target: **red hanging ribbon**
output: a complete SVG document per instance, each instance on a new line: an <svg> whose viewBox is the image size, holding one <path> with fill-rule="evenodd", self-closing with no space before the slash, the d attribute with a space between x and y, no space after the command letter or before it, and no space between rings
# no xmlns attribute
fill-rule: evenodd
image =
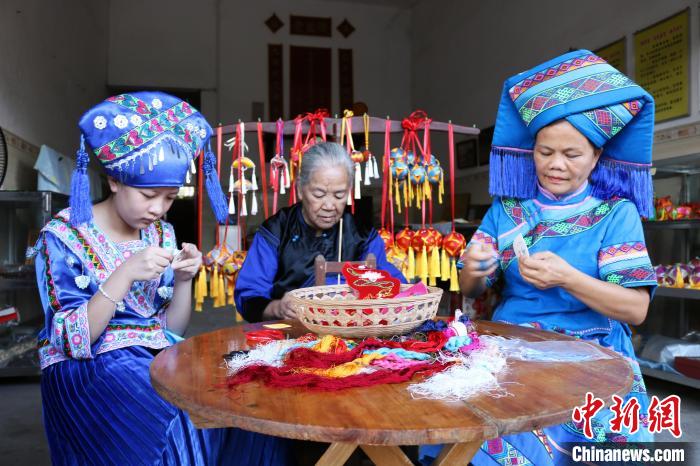
<svg viewBox="0 0 700 466"><path fill-rule="evenodd" d="M243 193L244 189L243 166L242 159L244 155L244 148L241 142L243 137L240 123L237 127L237 135L236 139L237 145L237 150L236 155L239 161L238 170L239 179L238 177L239 185L238 200L239 200L237 212L238 216L239 235L242 250L246 250L245 235L245 220L241 215L241 207L245 201Z"/></svg>
<svg viewBox="0 0 700 466"><path fill-rule="evenodd" d="M383 158L383 166L384 174L383 172L382 194L381 217L381 227L385 229L386 225L385 218L387 204L387 185L390 181L388 169L389 165L390 153L390 120L386 120L385 127L384 155ZM391 191L391 186L389 186L389 191Z"/></svg>
<svg viewBox="0 0 700 466"><path fill-rule="evenodd" d="M222 135L222 128L220 124L216 129L217 139L217 176L220 180L221 153L222 155L222 144L223 140ZM220 234L218 225L218 223L216 227L215 238L216 243L218 246L220 238L219 239Z"/></svg>
<svg viewBox="0 0 700 466"><path fill-rule="evenodd" d="M449 154L450 176L451 204L452 233L455 231L455 166L454 141L454 132L452 122L448 122L448 136Z"/></svg>
<svg viewBox="0 0 700 466"><path fill-rule="evenodd" d="M293 146L290 152L290 161L291 185L289 201L290 206L296 203L296 178L299 174L294 172L300 167L302 152L302 124L305 118L300 115L295 118L295 131L294 135Z"/></svg>
<svg viewBox="0 0 700 466"><path fill-rule="evenodd" d="M329 111L324 108L320 108L311 113L307 113L304 118L309 122L309 129L303 145L312 145L316 143L317 130L320 130L323 142L326 142L326 133L325 120L329 115Z"/></svg>
<svg viewBox="0 0 700 466"><path fill-rule="evenodd" d="M266 168L266 159L264 151L262 122L258 121L257 126L258 143L260 164L260 168L262 187L262 197L263 203L264 217L266 220L269 216L268 207Z"/></svg>

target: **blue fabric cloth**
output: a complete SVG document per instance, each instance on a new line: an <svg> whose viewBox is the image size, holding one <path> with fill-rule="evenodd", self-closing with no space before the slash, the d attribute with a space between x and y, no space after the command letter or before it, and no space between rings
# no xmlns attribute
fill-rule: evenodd
<svg viewBox="0 0 700 466"><path fill-rule="evenodd" d="M39 334L39 351L42 369L41 390L45 426L53 465L119 464L170 465L206 465L213 464L256 465L288 465L289 441L234 429L196 430L184 412L160 398L150 384L149 367L155 353L171 344L167 336L167 310L172 294L174 276L170 268L158 279L147 282L135 282L124 300L125 309L116 313L98 339L91 344L87 315L87 304L98 288L125 259L147 247L156 245L172 250L177 242L171 225L158 221L142 231L140 240L114 244L92 221L74 229L69 223L70 209L65 209L43 229L36 247L36 268L39 291L45 315L45 326Z"/></svg>
<svg viewBox="0 0 700 466"><path fill-rule="evenodd" d="M647 430L649 404L640 370L635 358L628 325L609 318L593 310L560 287L540 290L526 283L520 275L512 244L517 234L522 234L531 253L550 250L581 271L592 277L626 287L648 287L652 293L657 283L646 249L640 218L633 203L621 199L603 201L591 195L591 187L585 183L578 191L560 198L538 187L537 197L524 201L512 199L496 199L467 247L478 243L491 248L499 257L499 267L486 281L490 287L500 280L503 285L502 298L494 313L494 320L573 335L611 349L626 357L634 373L633 388L624 399L636 398L640 405L640 429L636 434L611 432L609 422L614 413L607 406L593 418L594 439L590 440L582 434L582 426L569 422L535 431L503 436L484 443L471 462L476 465L532 464L539 465L567 464L565 442L652 441L654 436ZM421 453L424 463L439 453L441 446L422 446Z"/></svg>
<svg viewBox="0 0 700 466"><path fill-rule="evenodd" d="M290 442L237 429L196 429L185 413L161 398L150 385L149 368L154 356L144 347L132 346L106 353L92 360L71 360L50 366L43 371L41 382L44 421L53 465L113 465L117 464L166 465L290 465Z"/></svg>
<svg viewBox="0 0 700 466"><path fill-rule="evenodd" d="M653 190L650 173L654 122L654 101L651 95L602 59L587 50L578 50L557 57L507 79L504 84L495 127L490 162L490 195L526 199L535 197L537 179L532 158L532 152L537 132L544 127L564 118L591 141L594 146L603 149L600 161L591 176L595 195L602 199L619 196L632 200L642 215L651 217Z"/></svg>

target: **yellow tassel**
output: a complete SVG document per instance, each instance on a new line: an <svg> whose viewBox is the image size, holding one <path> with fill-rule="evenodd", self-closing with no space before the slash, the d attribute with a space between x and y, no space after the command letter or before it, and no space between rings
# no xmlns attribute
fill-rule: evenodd
<svg viewBox="0 0 700 466"><path fill-rule="evenodd" d="M423 189L424 197L429 200L431 199L431 189L430 184L427 178L427 176L423 184Z"/></svg>
<svg viewBox="0 0 700 466"><path fill-rule="evenodd" d="M433 247L430 258L430 270L431 286L436 286L436 280L440 275L441 270L440 269L440 259L438 249L437 247Z"/></svg>
<svg viewBox="0 0 700 466"><path fill-rule="evenodd" d="M209 295L214 301L218 295L218 273L216 265L213 265L211 274L209 278Z"/></svg>
<svg viewBox="0 0 700 466"><path fill-rule="evenodd" d="M223 273L220 273L219 275L218 294L219 292L218 299L218 306L216 307L221 307L225 306L226 302L226 291L223 277Z"/></svg>
<svg viewBox="0 0 700 466"><path fill-rule="evenodd" d="M198 285L200 290L200 296L202 301L207 295L207 277L206 268L202 265L200 269L199 276Z"/></svg>
<svg viewBox="0 0 700 466"><path fill-rule="evenodd" d="M415 277L421 278L420 277L422 276L421 261L421 256L422 258L421 252L416 252L415 255Z"/></svg>
<svg viewBox="0 0 700 466"><path fill-rule="evenodd" d="M420 256L420 269L421 267L420 276L422 281L426 283L427 283L428 275L428 254L427 254L425 246L424 245L421 253Z"/></svg>
<svg viewBox="0 0 700 466"><path fill-rule="evenodd" d="M450 276L450 262L446 252L444 248L442 248L441 259L441 269L440 276L443 281L449 280Z"/></svg>
<svg viewBox="0 0 700 466"><path fill-rule="evenodd" d="M394 182L395 195L395 199L394 200L397 206L398 212L399 213L401 213L401 201L400 197L399 184L397 180L396 182Z"/></svg>
<svg viewBox="0 0 700 466"><path fill-rule="evenodd" d="M415 259L413 248L409 247L408 252L408 264L406 277L409 281L415 277L416 273L415 266L416 268Z"/></svg>
<svg viewBox="0 0 700 466"><path fill-rule="evenodd" d="M439 202L441 205L443 201L444 187L444 176L441 174L439 185Z"/></svg>
<svg viewBox="0 0 700 466"><path fill-rule="evenodd" d="M232 305L234 304L233 294L234 290L234 277L232 276L228 276L227 279L227 304Z"/></svg>
<svg viewBox="0 0 700 466"><path fill-rule="evenodd" d="M451 261L450 285L449 291L455 291L453 292L459 291L459 287L457 271L456 264L456 259Z"/></svg>
<svg viewBox="0 0 700 466"><path fill-rule="evenodd" d="M202 307L204 296L206 293L206 271L203 265L199 271L197 279L195 282L195 288L194 292L195 296L195 311L200 312L202 311ZM202 282L204 282L204 289L202 286Z"/></svg>

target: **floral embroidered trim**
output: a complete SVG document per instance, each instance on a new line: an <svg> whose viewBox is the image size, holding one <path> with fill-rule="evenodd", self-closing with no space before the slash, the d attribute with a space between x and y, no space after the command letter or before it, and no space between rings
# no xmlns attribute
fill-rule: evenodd
<svg viewBox="0 0 700 466"><path fill-rule="evenodd" d="M107 237L91 222L76 229L70 226L69 220L70 210L64 209L45 228L53 233L78 256L94 276L97 284L104 282L113 271L122 264L125 258L117 246L111 243ZM144 317L151 317L157 310L153 305L159 283L158 279L145 282L134 282L129 293L124 299L129 309ZM143 242L149 245L159 244L166 248L172 248L174 234L170 225L164 222L156 221L143 231ZM158 230L163 231L160 236Z"/></svg>
<svg viewBox="0 0 700 466"><path fill-rule="evenodd" d="M106 327L104 339L95 353L97 355L116 349L137 345L157 349L165 348L169 345L160 322L155 322L149 325L125 324L110 324ZM63 346L64 352L62 352L58 349L47 339L43 339L38 342L38 349L42 369L52 364L74 358L81 357L75 354L71 355L70 352L65 352L65 345ZM88 351L91 346L87 345Z"/></svg>
<svg viewBox="0 0 700 466"><path fill-rule="evenodd" d="M45 261L45 279L49 304L54 313L61 311L61 305L58 299L53 278L51 271L51 260L49 255L47 242L45 236L42 237L43 247L43 254Z"/></svg>
<svg viewBox="0 0 700 466"><path fill-rule="evenodd" d="M180 125L184 120L198 112L183 101L164 111L160 112L146 108L142 113L139 102L145 106L145 103L129 95L115 96L119 98L125 97L121 101L111 100L128 108L149 117L143 123L97 149L96 153L99 160L105 162L116 160L130 153L153 140L161 134L170 131L188 144L194 153L200 144L194 138L201 139L198 131L191 131ZM137 102L134 108L129 105L133 102ZM128 96L132 100L126 99Z"/></svg>

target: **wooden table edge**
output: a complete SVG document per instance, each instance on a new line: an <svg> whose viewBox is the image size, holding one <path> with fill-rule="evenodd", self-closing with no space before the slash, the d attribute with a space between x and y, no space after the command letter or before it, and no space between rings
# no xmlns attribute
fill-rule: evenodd
<svg viewBox="0 0 700 466"><path fill-rule="evenodd" d="M159 383L151 374L151 383L158 394L166 400L186 412L196 428L222 428L221 418L225 416L230 422L231 426L256 433L299 440L306 440L329 443L348 443L367 445L396 446L407 445L461 443L494 438L498 436L498 429L495 423L485 420L485 429L472 428L474 433L466 432L460 435L450 434L457 429L463 429L465 427L436 429L430 429L424 441L416 443L407 443L404 437L425 435L425 429L397 429L393 430L381 429L370 429L305 425L301 426L266 419L256 418L252 420L248 417L230 413L221 414L217 409L196 404L190 401L182 404L182 398ZM187 409L181 407L187 405Z"/></svg>

